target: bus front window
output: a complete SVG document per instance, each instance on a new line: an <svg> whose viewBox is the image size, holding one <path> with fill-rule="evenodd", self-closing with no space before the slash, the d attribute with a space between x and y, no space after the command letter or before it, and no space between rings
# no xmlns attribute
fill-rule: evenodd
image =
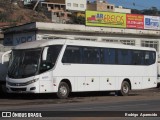
<svg viewBox="0 0 160 120"><path fill-rule="evenodd" d="M42 61L41 62L40 69L40 73L42 73L48 70L53 68L55 64L59 54L62 47L62 45L52 45L54 46L49 46L47 54L47 56L46 60Z"/></svg>
<svg viewBox="0 0 160 120"><path fill-rule="evenodd" d="M12 53L12 58L11 58L8 72L8 76L12 78L24 78L29 77L35 75L38 71L38 67L40 59L41 53L41 49L34 49L30 50L14 50Z"/></svg>

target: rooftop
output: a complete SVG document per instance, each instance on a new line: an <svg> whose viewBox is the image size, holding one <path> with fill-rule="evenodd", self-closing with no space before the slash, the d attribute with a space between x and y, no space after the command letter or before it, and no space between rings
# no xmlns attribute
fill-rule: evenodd
<svg viewBox="0 0 160 120"><path fill-rule="evenodd" d="M123 34L130 35L128 34L135 35L152 36L160 36L160 31L158 30L148 30L134 29L118 28L101 27L95 27L82 25L68 24L49 23L39 22L34 22L30 23L18 26L8 28L4 29L4 33L10 33L14 32L14 33L18 32L19 33L25 31L38 30L55 31L59 31L74 32L78 32L92 33L115 34Z"/></svg>
<svg viewBox="0 0 160 120"><path fill-rule="evenodd" d="M135 49L150 50L155 50L154 48L142 47L133 46L120 44L108 43L105 42L105 45L104 42L92 41L79 40L75 40L71 39L73 40L67 38L65 39L61 38L63 39L59 38L60 39L55 38L57 39L47 40L41 40L29 42L18 45L13 49L28 49L39 48L51 45L63 45L65 44L70 45L87 46L102 47L120 48L129 49Z"/></svg>

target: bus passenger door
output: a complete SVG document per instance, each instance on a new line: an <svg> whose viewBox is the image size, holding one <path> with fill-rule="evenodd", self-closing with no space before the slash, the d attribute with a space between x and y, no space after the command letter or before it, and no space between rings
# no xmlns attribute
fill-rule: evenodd
<svg viewBox="0 0 160 120"><path fill-rule="evenodd" d="M86 77L85 86L85 90L88 91L99 91L99 77Z"/></svg>
<svg viewBox="0 0 160 120"><path fill-rule="evenodd" d="M39 81L40 87L40 93L53 92L53 86L54 88L52 80L52 73L54 72L51 71L47 71L49 72L42 73L39 78L40 78L40 83Z"/></svg>

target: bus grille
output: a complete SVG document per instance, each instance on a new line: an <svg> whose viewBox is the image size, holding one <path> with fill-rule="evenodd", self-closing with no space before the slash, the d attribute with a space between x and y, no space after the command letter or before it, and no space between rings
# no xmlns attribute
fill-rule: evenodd
<svg viewBox="0 0 160 120"><path fill-rule="evenodd" d="M20 91L18 92L22 91L26 91L26 88L9 88L13 91L18 91L16 92Z"/></svg>

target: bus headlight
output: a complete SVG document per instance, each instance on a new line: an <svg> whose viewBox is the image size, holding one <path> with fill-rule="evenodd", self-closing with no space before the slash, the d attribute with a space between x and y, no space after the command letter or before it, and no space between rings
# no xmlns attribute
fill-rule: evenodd
<svg viewBox="0 0 160 120"><path fill-rule="evenodd" d="M7 80L7 84L11 86L25 86L33 83L37 81L38 81L39 78L35 78L37 79L34 79L30 81L23 83L16 83L8 82Z"/></svg>
<svg viewBox="0 0 160 120"><path fill-rule="evenodd" d="M27 85L31 84L37 81L38 81L39 78L35 79L34 79L25 83Z"/></svg>

